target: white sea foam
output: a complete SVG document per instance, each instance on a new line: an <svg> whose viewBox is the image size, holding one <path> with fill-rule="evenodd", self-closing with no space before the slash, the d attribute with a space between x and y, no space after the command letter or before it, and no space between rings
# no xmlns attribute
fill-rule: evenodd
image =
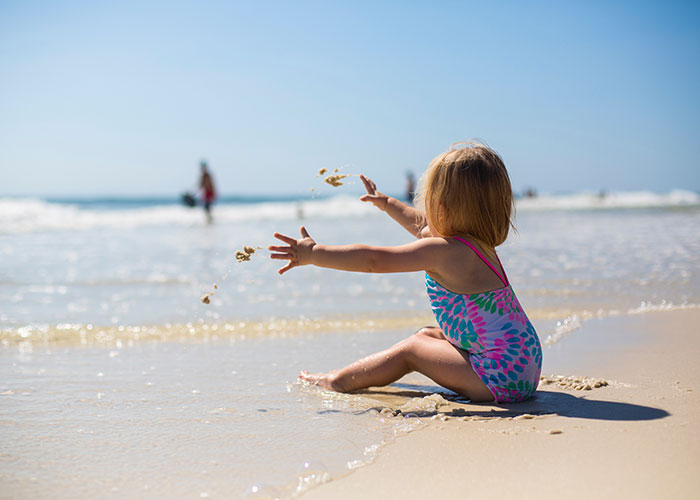
<svg viewBox="0 0 700 500"><path fill-rule="evenodd" d="M0 198L0 234L11 234L41 231L66 231L102 228L129 228L147 226L197 226L202 224L203 216L201 209L194 209L174 204L166 204L136 208L127 204L120 208L116 203L109 209L93 207L87 204L73 203L59 203L30 198ZM341 195L337 197L311 200L247 203L219 203L214 208L216 220L221 223L233 223L245 221L280 220L293 220L299 218L341 218L363 216L378 213L371 204L359 202L356 196ZM610 193L602 197L595 193L581 193L565 195L547 195L517 200L517 209L524 211L581 210L627 208L700 206L700 195L691 191L675 190L668 193L660 194L645 191Z"/></svg>
<svg viewBox="0 0 700 500"><path fill-rule="evenodd" d="M518 210L579 210L625 208L667 207L688 206L700 205L700 194L687 190L674 190L670 192L661 194L648 191L639 191L600 193L586 192L562 195L543 195L533 198L525 198L518 200L517 205Z"/></svg>
<svg viewBox="0 0 700 500"><path fill-rule="evenodd" d="M624 315L638 315L656 312L665 312L694 309L700 308L700 304L692 303L675 304L667 300L663 300L659 303L654 303L642 301L638 307L630 308L625 311L613 309L605 310L601 309L594 313L590 311L583 310L576 314L568 316L562 320L556 322L553 332L548 334L542 338L542 345L550 347L571 334L583 328L584 324L592 318L599 318L616 317ZM534 318L538 318L535 314Z"/></svg>
<svg viewBox="0 0 700 500"><path fill-rule="evenodd" d="M659 304L642 301L639 307L629 309L627 313L631 315L645 314L650 312L665 311L683 310L700 308L700 304L689 303L679 304L675 304L666 300L662 300Z"/></svg>
<svg viewBox="0 0 700 500"><path fill-rule="evenodd" d="M556 343L566 336L579 329L582 327L582 320L576 313L556 323L554 332L542 340L542 344L546 346L550 346Z"/></svg>
<svg viewBox="0 0 700 500"><path fill-rule="evenodd" d="M59 231L86 230L98 228L129 228L145 226L193 226L202 224L203 215L201 210L175 205L164 205L139 208L105 209L84 208L76 204L53 203L37 199L0 199L0 233L23 233L39 231ZM353 197L338 197L329 199L292 202L271 202L240 204L220 204L214 208L217 222L232 223L243 221L268 220L292 220L302 217L341 218L351 216L359 216L377 212L370 204L362 203Z"/></svg>

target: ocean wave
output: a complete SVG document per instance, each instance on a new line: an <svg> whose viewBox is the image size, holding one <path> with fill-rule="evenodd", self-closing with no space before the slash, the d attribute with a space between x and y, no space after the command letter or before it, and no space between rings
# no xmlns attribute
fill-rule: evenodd
<svg viewBox="0 0 700 500"><path fill-rule="evenodd" d="M663 194L646 191L615 192L601 193L586 192L562 195L542 195L532 198L522 198L517 201L517 209L526 211L533 210L586 210L632 208L652 208L700 206L700 194L687 190L674 190Z"/></svg>
<svg viewBox="0 0 700 500"><path fill-rule="evenodd" d="M12 234L42 231L59 231L88 230L98 228L127 228L154 226L201 226L204 219L202 210L173 204L135 208L130 207L106 209L87 208L78 204L50 202L38 199L0 199L0 233ZM354 197L338 197L328 199L293 202L286 201L237 204L222 204L215 206L214 211L217 223L229 223L271 220L291 220L308 217L321 218L337 218L363 216L376 213L376 209L370 204L360 202Z"/></svg>
<svg viewBox="0 0 700 500"><path fill-rule="evenodd" d="M125 199L123 205L110 198L109 208L95 208L98 204L92 199L90 203L49 201L33 198L0 198L0 234L11 234L44 231L68 231L101 228L128 228L154 226L200 226L204 218L202 211L173 203L157 205L134 206L133 200ZM377 210L371 204L360 202L356 196L343 195L338 197L293 201L288 200L239 203L218 203L213 210L218 223L232 223L271 220L292 220L302 218L327 218L338 219L376 214ZM544 195L534 198L522 198L517 200L517 210L524 211L590 210L600 209L681 207L700 206L700 194L685 190L675 190L668 193L660 194L645 191L608 193L604 196L594 193L580 193L564 195Z"/></svg>

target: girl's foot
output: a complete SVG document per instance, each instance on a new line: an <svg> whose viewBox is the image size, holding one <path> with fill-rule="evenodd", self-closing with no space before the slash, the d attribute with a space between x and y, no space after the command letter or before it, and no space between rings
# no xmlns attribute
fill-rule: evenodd
<svg viewBox="0 0 700 500"><path fill-rule="evenodd" d="M316 385L324 389L336 391L340 392L340 390L334 383L334 378L333 373L323 373L311 374L305 370L301 370L299 374L298 378L303 381L313 385Z"/></svg>

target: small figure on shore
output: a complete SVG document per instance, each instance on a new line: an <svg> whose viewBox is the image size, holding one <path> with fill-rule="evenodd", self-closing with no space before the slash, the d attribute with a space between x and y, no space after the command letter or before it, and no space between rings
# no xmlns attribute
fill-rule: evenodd
<svg viewBox="0 0 700 500"><path fill-rule="evenodd" d="M369 273L424 272L427 291L439 327L429 326L387 349L359 360L339 370L312 374L302 370L299 379L330 390L348 392L390 384L410 372L418 371L442 386L477 402L515 402L530 398L538 386L542 363L541 345L534 328L517 299L494 248L506 241L510 228L513 205L512 189L506 168L498 154L487 147L476 143L465 143L438 156L429 165L416 201L421 210L379 192L373 181L361 175L367 193L359 200L371 203L391 217L418 240L391 248L355 244L338 246L318 244L302 225L299 240L276 232L274 237L284 242L285 246L270 246L271 258L288 261L278 272L282 274L298 266L309 265L340 270Z"/></svg>
<svg viewBox="0 0 700 500"><path fill-rule="evenodd" d="M532 199L537 197L537 192L534 188L530 187L529 187L524 190L523 195L525 198L529 198Z"/></svg>
<svg viewBox="0 0 700 500"><path fill-rule="evenodd" d="M216 191L212 177L208 169L207 163L203 160L200 164L201 172L199 186L200 190L202 193L202 199L204 208L207 218L207 222L210 223L214 220L211 213L211 206L215 201L217 196Z"/></svg>
<svg viewBox="0 0 700 500"><path fill-rule="evenodd" d="M414 202L415 194L415 179L412 171L407 171L406 178L407 176L406 192L406 196L405 198L407 202L411 204Z"/></svg>

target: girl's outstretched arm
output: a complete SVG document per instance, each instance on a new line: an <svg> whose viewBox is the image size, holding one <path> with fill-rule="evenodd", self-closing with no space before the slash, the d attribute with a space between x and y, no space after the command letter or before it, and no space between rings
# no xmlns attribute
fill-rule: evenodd
<svg viewBox="0 0 700 500"><path fill-rule="evenodd" d="M410 233L418 238L424 237L422 231L426 226L425 219L420 212L413 207L394 198L388 196L376 190L376 184L370 179L362 175L360 177L367 191L366 195L361 196L360 200L366 202L370 202L386 213L403 227Z"/></svg>
<svg viewBox="0 0 700 500"><path fill-rule="evenodd" d="M300 229L302 238L297 239L275 232L274 237L287 244L286 246L269 246L272 259L285 260L289 262L277 271L281 274L295 267L310 264L320 267L357 272L378 273L410 272L423 270L439 272L439 268L448 250L448 243L442 238L426 238L404 245L393 247L375 247L364 245L351 245L333 246L317 244L310 236L303 225Z"/></svg>

